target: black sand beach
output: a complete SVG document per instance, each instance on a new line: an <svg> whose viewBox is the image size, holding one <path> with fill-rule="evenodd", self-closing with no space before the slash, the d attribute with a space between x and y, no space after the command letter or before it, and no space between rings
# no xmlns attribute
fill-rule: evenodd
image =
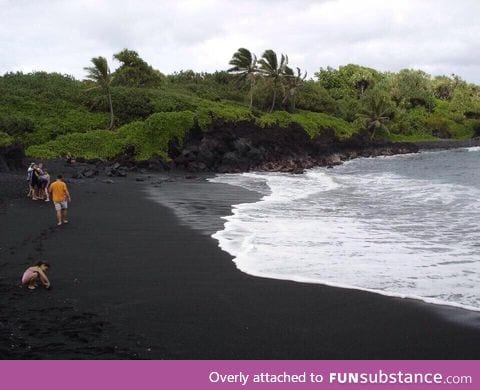
<svg viewBox="0 0 480 390"><path fill-rule="evenodd" d="M219 216L229 214L231 204L254 200L259 196L239 188L209 183L200 177L186 179L183 175L142 176L140 181L135 180L136 176L115 179L111 185L96 179L69 181L72 200L69 225L55 227L52 203L30 201L24 196L24 176L2 175L0 219L0 358L6 359L480 359L480 314L468 311L340 288L252 277L237 270L230 256L218 248L217 242L208 236L223 224ZM21 274L29 264L41 258L52 264L50 275L53 287L50 291L39 289L31 291L19 285ZM147 188L153 188L166 207L152 200Z"/></svg>

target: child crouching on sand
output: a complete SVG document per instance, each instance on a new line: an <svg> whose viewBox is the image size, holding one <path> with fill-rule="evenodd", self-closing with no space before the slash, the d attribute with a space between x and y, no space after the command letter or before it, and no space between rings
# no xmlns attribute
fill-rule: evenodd
<svg viewBox="0 0 480 390"><path fill-rule="evenodd" d="M30 289L35 289L37 285L37 279L48 289L50 288L50 282L46 274L50 266L47 262L43 261L39 261L28 268L24 273L22 277L22 284L27 286Z"/></svg>

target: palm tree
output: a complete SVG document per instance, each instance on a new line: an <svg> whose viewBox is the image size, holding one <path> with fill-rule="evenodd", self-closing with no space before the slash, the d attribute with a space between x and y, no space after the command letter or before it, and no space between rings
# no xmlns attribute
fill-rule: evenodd
<svg viewBox="0 0 480 390"><path fill-rule="evenodd" d="M102 89L106 93L110 110L110 122L109 129L113 128L114 119L114 115L111 94L111 86L112 77L108 65L107 61L104 57L101 56L90 59L94 66L90 67L85 67L84 70L88 72L87 75L87 79L93 81L97 84L94 88L98 88Z"/></svg>
<svg viewBox="0 0 480 390"><path fill-rule="evenodd" d="M239 48L232 58L229 64L234 66L227 71L232 72L237 74L240 76L240 80L245 80L250 83L250 100L249 109L251 110L253 102L253 89L255 82L255 77L258 71L257 64L257 57L253 54L247 49L243 48Z"/></svg>
<svg viewBox="0 0 480 390"><path fill-rule="evenodd" d="M260 71L265 77L270 78L273 82L273 95L272 104L270 110L271 113L275 105L277 84L284 77L285 73L288 63L288 57L282 54L280 62L279 64L277 56L274 51L270 49L265 51L262 56L262 58L258 61L260 65Z"/></svg>
<svg viewBox="0 0 480 390"><path fill-rule="evenodd" d="M303 76L300 67L296 67L298 73L295 75L293 70L287 66L285 69L285 76L286 86L284 86L284 96L283 103L285 104L290 96L292 99L292 109L295 110L296 94L298 89L306 78L307 76L307 71Z"/></svg>
<svg viewBox="0 0 480 390"><path fill-rule="evenodd" d="M353 84L354 88L359 91L360 91L360 96L363 97L364 95L364 93L369 86L370 84L370 80L366 77L362 75L361 74L358 78L354 79Z"/></svg>
<svg viewBox="0 0 480 390"><path fill-rule="evenodd" d="M390 106L387 101L386 97L379 95L373 94L367 98L365 107L356 115L364 121L365 128L370 135L370 140L374 139L376 131L382 129L388 131L386 127L386 123L390 120L391 116L391 110Z"/></svg>

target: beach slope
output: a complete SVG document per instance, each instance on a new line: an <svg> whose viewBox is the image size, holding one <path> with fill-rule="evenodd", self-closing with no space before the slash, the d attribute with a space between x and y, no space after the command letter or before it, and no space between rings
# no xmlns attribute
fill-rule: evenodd
<svg viewBox="0 0 480 390"><path fill-rule="evenodd" d="M114 180L111 184L100 180L78 180L69 183L72 200L69 225L56 228L52 204L5 195L0 213L0 290L0 357L4 359L367 359L479 359L480 323L477 313L359 291L253 277L237 270L230 255L222 251L208 233L222 226L220 215L229 215L231 203L242 201L253 201L259 196L235 187L209 183L200 177L187 179L181 175L145 176ZM19 285L20 276L28 264L42 258L52 264L50 275L53 287L51 291L40 289L29 291ZM192 207L208 217L203 227L175 214ZM150 188L163 195L154 202Z"/></svg>

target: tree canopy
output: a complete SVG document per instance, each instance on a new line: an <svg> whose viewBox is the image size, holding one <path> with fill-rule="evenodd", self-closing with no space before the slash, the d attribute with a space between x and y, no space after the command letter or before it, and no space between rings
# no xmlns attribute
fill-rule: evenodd
<svg viewBox="0 0 480 390"><path fill-rule="evenodd" d="M116 127L121 134L115 139L121 143L108 146L113 154L135 131L146 128L142 124L157 113L181 113L180 117L191 118L198 128L205 130L216 120L229 121L252 121L261 126L300 124L311 137L322 129L331 128L339 135L348 136L357 132L367 132L372 139L411 140L442 138L468 138L480 134L480 86L464 81L456 74L432 76L420 70L404 69L397 72L384 72L356 64L349 64L336 68L320 66L312 79L295 64L290 65L288 54L279 54L268 48L260 57L246 48L238 48L224 69L209 73L182 70L165 76L144 61L136 51L126 49L115 54L114 59L120 66L112 73L105 57L94 57L86 68L86 80L80 81L71 76L48 72L8 73L0 77L0 136L2 144L19 141L39 155L56 153L55 144L66 148L65 142L84 142L79 150L90 147L102 133L102 142L107 142L110 132L92 133L92 139L88 134L94 130ZM147 137L147 132L135 135L136 142L142 139L142 150L151 150L148 137L162 134L156 130ZM176 116L162 115L154 118L171 118ZM128 131L119 131L127 125ZM169 144L165 138L162 147Z"/></svg>
<svg viewBox="0 0 480 390"><path fill-rule="evenodd" d="M113 85L116 86L141 87L155 87L161 85L165 77L160 71L154 69L141 58L136 51L125 49L113 55L113 58L121 63L120 65L113 74Z"/></svg>
<svg viewBox="0 0 480 390"><path fill-rule="evenodd" d="M87 78L95 83L97 87L102 89L105 93L107 97L108 104L110 111L110 123L109 128L112 129L114 122L114 116L112 100L111 95L111 91L112 77L109 66L107 61L103 56L91 58L91 60L94 66L84 68L87 72Z"/></svg>

